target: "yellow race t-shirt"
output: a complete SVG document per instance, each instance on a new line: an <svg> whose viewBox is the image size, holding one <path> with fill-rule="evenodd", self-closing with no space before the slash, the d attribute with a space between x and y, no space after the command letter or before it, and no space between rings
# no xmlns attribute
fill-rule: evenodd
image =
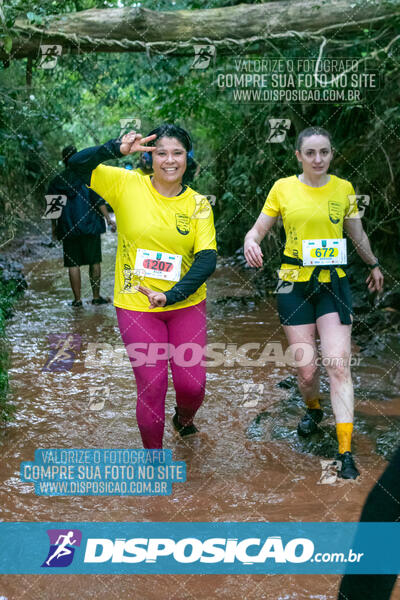
<svg viewBox="0 0 400 600"><path fill-rule="evenodd" d="M286 242L284 253L289 256L302 259L302 240L343 238L343 219L358 217L358 210L354 190L351 183L334 175L330 175L328 183L320 187L312 187L303 183L295 175L277 180L271 189L262 210L264 214L275 217L281 214L286 235ZM301 282L308 281L315 266L303 266L299 267L283 263L279 275L281 279ZM319 281L330 282L330 273L328 269L322 269L319 275ZM336 267L339 277L346 277L345 273L342 268Z"/></svg>
<svg viewBox="0 0 400 600"><path fill-rule="evenodd" d="M100 164L92 173L90 187L110 204L115 213L118 233L118 245L116 258L114 300L115 306L132 310L149 312L149 299L134 288L139 282L134 276L137 249L160 252L182 256L180 279L186 274L194 260L194 255L201 250L211 249L216 250L216 240L212 209L206 198L188 187L181 195L173 197L162 196L153 186L148 175L143 175L138 172ZM196 305L206 298L206 283L199 287L197 291L184 300L169 306L152 309L153 313ZM141 285L154 291L166 292L178 282L165 280L147 276L139 281Z"/></svg>

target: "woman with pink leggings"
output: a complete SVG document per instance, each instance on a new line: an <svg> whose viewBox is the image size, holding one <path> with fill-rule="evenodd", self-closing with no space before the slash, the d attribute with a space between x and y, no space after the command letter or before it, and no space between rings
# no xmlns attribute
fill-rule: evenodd
<svg viewBox="0 0 400 600"><path fill-rule="evenodd" d="M192 419L204 400L206 377L205 367L201 365L200 347L203 353L206 343L206 319L205 300L199 304L177 310L153 314L117 308L117 316L121 335L131 361L137 384L137 400L136 415L144 446L148 448L161 448L164 430L165 412L165 400L168 384L168 363L165 357L168 352L176 398L177 409L180 423L189 431L196 432ZM140 341L147 349L146 362L135 360L130 347L137 347ZM187 350L183 353L183 345L187 346Z"/></svg>
<svg viewBox="0 0 400 600"><path fill-rule="evenodd" d="M131 362L137 386L136 416L144 448L162 448L165 417L165 400L168 384L168 363L170 364L176 396L176 405L173 426L181 437L192 435L198 431L192 421L204 398L206 375L204 366L206 339L206 280L216 268L216 243L212 209L207 199L186 185L196 169L190 136L185 130L174 125L161 125L145 137L132 131L119 139L111 140L104 145L85 149L70 158L69 167L77 172L84 181L112 206L115 213L118 232L114 297L120 331ZM127 155L142 150L142 170L136 171L103 165L102 161ZM144 146L151 141L155 146Z"/></svg>

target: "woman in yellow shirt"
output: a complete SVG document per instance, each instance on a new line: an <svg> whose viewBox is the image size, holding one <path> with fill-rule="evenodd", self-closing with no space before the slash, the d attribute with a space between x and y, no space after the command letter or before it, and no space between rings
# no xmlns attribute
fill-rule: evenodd
<svg viewBox="0 0 400 600"><path fill-rule="evenodd" d="M192 142L188 133L178 126L166 124L155 129L146 137L131 131L120 140L111 140L104 145L86 149L72 156L68 165L77 171L87 184L104 198L114 210L118 232L118 246L116 259L114 299L120 331L131 361L137 385L137 399L136 414L144 448L162 448L165 416L165 400L168 382L168 361L171 367L177 403L173 424L179 435L183 437L197 432L193 419L204 398L206 376L203 361L206 343L205 282L216 266L216 242L212 210L207 200L188 186L188 174L193 171L194 162L191 158ZM144 175L139 172L100 164L105 160L129 155L138 151L147 153L147 162L152 175ZM144 146L151 142L155 146Z"/></svg>
<svg viewBox="0 0 400 600"><path fill-rule="evenodd" d="M244 252L248 264L253 267L262 267L263 255L259 244L281 214L286 235L286 242L279 277L277 300L280 319L293 354L293 364L297 367L298 385L307 407L306 413L298 424L298 434L305 437L317 431L323 412L320 405L319 372L316 342L317 332L321 341L322 364L327 368L330 384L330 392L339 446L337 459L341 461L341 478L355 479L359 474L351 453L351 439L353 427L354 397L350 370L352 309L350 287L343 267L347 262L346 241L343 237L343 228L352 240L356 251L371 270L366 282L370 291L380 291L384 283L378 261L372 252L368 238L364 231L351 183L328 173L333 154L330 135L325 129L310 126L299 134L296 146L296 156L303 170L300 175L279 179L271 188L260 216L245 238Z"/></svg>

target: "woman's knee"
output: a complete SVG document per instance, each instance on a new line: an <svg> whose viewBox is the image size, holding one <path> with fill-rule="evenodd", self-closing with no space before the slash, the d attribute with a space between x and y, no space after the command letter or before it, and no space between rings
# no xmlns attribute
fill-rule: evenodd
<svg viewBox="0 0 400 600"><path fill-rule="evenodd" d="M337 358L325 358L323 364L327 371L329 377L339 380L349 380L351 377L350 366L348 357L341 357Z"/></svg>
<svg viewBox="0 0 400 600"><path fill-rule="evenodd" d="M196 401L204 399L205 389L205 376L203 377L190 377L183 380L178 381L175 385L175 390L178 398L184 398L188 402Z"/></svg>
<svg viewBox="0 0 400 600"><path fill-rule="evenodd" d="M313 385L318 373L318 369L315 365L311 365L303 368L298 368L297 373L298 377L298 381L300 386L309 387Z"/></svg>

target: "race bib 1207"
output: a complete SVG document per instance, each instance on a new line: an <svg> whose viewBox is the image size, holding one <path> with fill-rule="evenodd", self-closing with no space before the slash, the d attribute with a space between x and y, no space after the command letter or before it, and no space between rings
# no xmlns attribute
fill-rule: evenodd
<svg viewBox="0 0 400 600"><path fill-rule="evenodd" d="M178 282L180 279L182 256L177 254L173 254L137 248L135 264L135 270L143 270L146 277Z"/></svg>

